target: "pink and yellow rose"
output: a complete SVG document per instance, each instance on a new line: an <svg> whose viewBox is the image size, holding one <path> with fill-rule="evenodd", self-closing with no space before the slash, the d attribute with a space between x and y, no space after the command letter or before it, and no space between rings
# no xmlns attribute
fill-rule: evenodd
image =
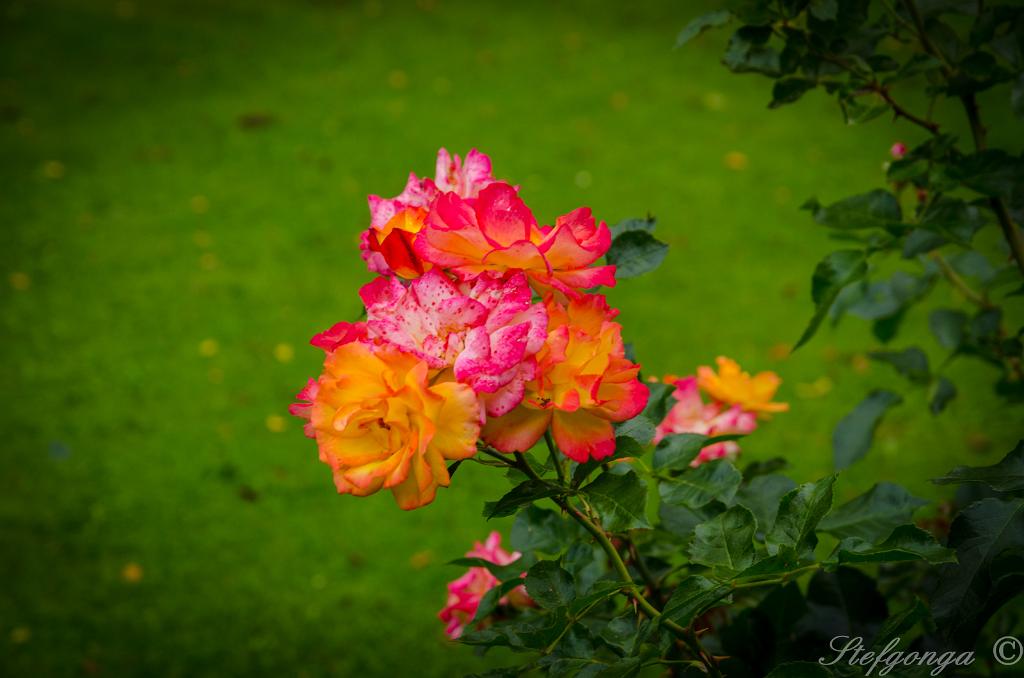
<svg viewBox="0 0 1024 678"><path fill-rule="evenodd" d="M612 424L630 419L644 409L649 389L636 378L640 368L625 357L620 325L612 320L618 312L609 307L602 295L581 295L564 305L549 295L545 301L549 319L547 342L538 354L538 376L526 386L526 393L521 405L504 416L488 419L482 431L482 438L501 452L523 452L533 446L550 426L555 442L565 455L578 462L609 457L615 452L615 433Z"/></svg>
<svg viewBox="0 0 1024 678"><path fill-rule="evenodd" d="M291 407L292 414L308 419L307 432L317 440L321 460L331 467L338 492L363 497L387 488L392 492L400 508L408 510L431 503L438 487L450 484L447 463L475 455L481 420L481 407L471 387L451 381L438 380L425 360L389 345L375 346L367 342L355 341L337 346L326 355L323 374L299 393L299 402Z"/></svg>
<svg viewBox="0 0 1024 678"><path fill-rule="evenodd" d="M461 279L470 279L486 271L524 271L534 288L542 292L554 290L569 297L579 297L581 291L601 285L615 286L614 266L592 266L608 249L612 241L607 224L596 222L588 208L581 208L556 219L555 226L538 226L536 219L512 186L497 181L482 189L475 200L467 200L452 192L440 195L433 203L425 225L415 238L414 249L422 260L444 268Z"/></svg>
<svg viewBox="0 0 1024 678"><path fill-rule="evenodd" d="M742 370L736 361L720 355L716 360L718 372L707 366L700 366L697 371L698 385L711 397L717 401L731 405L738 405L744 410L757 413L763 418L769 417L771 413L783 412L789 409L788 403L771 402L782 380L774 372L766 371L753 376Z"/></svg>
<svg viewBox="0 0 1024 678"><path fill-rule="evenodd" d="M710 436L730 434L749 434L757 428L756 414L744 410L737 405L728 407L718 402L705 403L702 399L696 377L679 378L666 377L664 381L676 386L672 396L675 401L663 421L658 424L654 441L655 445L670 434L695 433ZM694 467L711 460L722 458L735 459L741 450L739 444L734 441L723 441L703 448L690 465Z"/></svg>
<svg viewBox="0 0 1024 678"><path fill-rule="evenodd" d="M385 275L395 274L407 279L416 277L430 268L430 264L420 260L413 251L412 244L416 235L422 228L427 207L442 193L451 192L462 198L473 200L481 189L494 182L489 156L473 149L468 152L464 164L458 155L451 155L443 148L438 151L434 179L417 177L415 173L410 173L405 189L395 198L387 199L374 195L368 196L372 224L361 236L360 247L363 257L371 271Z"/></svg>

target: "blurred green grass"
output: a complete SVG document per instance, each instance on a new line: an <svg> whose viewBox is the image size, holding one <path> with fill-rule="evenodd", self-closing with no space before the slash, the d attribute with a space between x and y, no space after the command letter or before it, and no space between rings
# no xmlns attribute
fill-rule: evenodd
<svg viewBox="0 0 1024 678"><path fill-rule="evenodd" d="M296 422L278 419L306 377L317 373L320 352L304 344L314 332L358 313L357 287L369 278L357 254L357 235L367 221L365 193L397 194L409 169L429 174L439 145L461 154L474 145L492 156L497 175L515 181L543 224L583 203L608 222L651 212L673 251L657 275L623 282L609 294L647 373L685 372L727 353L750 369L776 369L792 408L745 443L746 459L787 456L802 481L830 471L830 428L872 385L901 385L881 366L852 370L854 352L873 345L865 325L850 321L784 361L777 347L793 342L809 315L809 273L831 243L796 207L812 193L827 201L876 186L891 141L917 139L913 129L883 122L847 131L830 101L814 94L795 107L766 115L767 82L730 75L717 63L723 36L708 36L673 52L674 33L699 9L667 1L616 6L458 3L90 2L6 3L0 23L0 161L3 360L0 519L0 671L7 675L446 675L484 666L469 650L446 643L435 614L456 571L443 565L495 527L479 518L482 501L505 489L505 481L469 464L428 509L402 514L386 494L363 500L335 496L329 475ZM1019 415L990 397L988 368L954 364L950 372L965 394L938 420L927 415L922 394L911 394L883 425L869 460L842 475L841 492L847 496L879 479L897 480L929 498L942 495L925 480L957 463L993 461L1020 435ZM917 310L901 343L920 342L939 359ZM936 301L960 303L942 289Z"/></svg>

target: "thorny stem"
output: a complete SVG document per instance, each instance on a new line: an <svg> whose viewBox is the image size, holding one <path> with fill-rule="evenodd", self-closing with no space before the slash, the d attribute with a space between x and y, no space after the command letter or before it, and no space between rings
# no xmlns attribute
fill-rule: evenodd
<svg viewBox="0 0 1024 678"><path fill-rule="evenodd" d="M989 202L1020 271L1024 276L1024 238L1012 220L1006 207L1001 198L990 197ZM943 62L943 70L948 79L953 73L953 69L942 52L936 48L928 36L920 13L912 0L903 0L903 3L912 19L917 32L918 40L925 51ZM984 150L986 146L986 130L981 120L978 105L974 94L964 94L960 98L969 122L976 151Z"/></svg>
<svg viewBox="0 0 1024 678"><path fill-rule="evenodd" d="M996 216L1004 237L1008 244L1019 269L1024 276L1024 240L1020 231L1013 222L1005 205L1000 197L989 197L989 204ZM981 151L986 148L986 130L980 119L980 112L975 95L967 94L960 97L969 122L976 150Z"/></svg>
<svg viewBox="0 0 1024 678"><path fill-rule="evenodd" d="M939 125L932 121L920 117L912 113L898 104L890 95L887 88L874 81L869 89L879 94L882 98L892 109L894 114L897 118L902 117L911 122L927 130L934 135L939 135Z"/></svg>

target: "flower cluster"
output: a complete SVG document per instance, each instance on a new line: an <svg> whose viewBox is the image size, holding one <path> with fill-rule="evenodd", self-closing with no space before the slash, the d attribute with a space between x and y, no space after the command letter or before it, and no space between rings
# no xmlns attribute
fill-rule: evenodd
<svg viewBox="0 0 1024 678"><path fill-rule="evenodd" d="M449 583L446 604L438 614L439 618L446 624L445 631L452 640L460 637L467 626L475 616L482 599L485 594L500 583L497 577L485 567L470 567L464 575ZM522 555L518 552L509 553L500 547L501 534L494 530L483 543L476 542L473 549L466 553L466 558L477 558L502 566L508 565L518 560ZM533 603L524 586L518 586L498 600L499 607L512 608L533 607ZM525 578L525 571L520 575Z"/></svg>
<svg viewBox="0 0 1024 678"><path fill-rule="evenodd" d="M392 200L370 195L370 225L361 238L362 255L370 271L380 275L359 290L367 316L360 322L340 322L310 341L326 352L323 373L304 388L289 411L307 421L306 433L317 440L321 460L331 467L338 492L364 496L389 488L403 510L430 504L438 487L449 485L448 463L474 456L479 440L505 453L525 452L549 429L563 454L578 462L608 457L615 451L613 423L627 420L644 409L649 391L637 378L640 367L625 357L621 328L603 296L585 291L615 284L615 266L596 264L612 244L609 228L582 207L556 219L554 225L539 225L514 186L492 177L490 158L474 150L463 160L441 149L434 179L410 176L404 191Z"/></svg>
<svg viewBox="0 0 1024 678"><path fill-rule="evenodd" d="M788 410L788 404L771 401L782 381L774 372L762 372L754 376L742 371L736 362L726 357L717 357L718 372L707 366L698 367L696 376L679 377L667 375L663 381L676 387L672 395L675 401L663 420L656 428L655 442L660 442L665 436L684 433L696 433L711 436L752 433L757 427L759 418L764 420L774 413ZM734 439L715 443L704 448L690 465L695 466L710 460L722 458L736 459L741 449ZM709 396L710 402L704 403L701 390Z"/></svg>

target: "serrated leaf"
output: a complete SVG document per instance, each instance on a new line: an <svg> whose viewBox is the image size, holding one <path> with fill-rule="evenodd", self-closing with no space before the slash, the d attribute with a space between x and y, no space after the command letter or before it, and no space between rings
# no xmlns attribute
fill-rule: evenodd
<svg viewBox="0 0 1024 678"><path fill-rule="evenodd" d="M574 582L572 575L561 567L557 561L543 560L533 565L527 572L525 583L527 594L544 609L553 609L561 607L566 607L576 598Z"/></svg>
<svg viewBox="0 0 1024 678"><path fill-rule="evenodd" d="M978 467L958 466L945 475L931 481L936 484L982 483L999 492L1014 492L1024 490L1024 441L1020 441L1004 458L994 465Z"/></svg>
<svg viewBox="0 0 1024 678"><path fill-rule="evenodd" d="M719 502L712 502L700 508L695 509L684 506L677 506L663 502L659 502L658 513L662 528L675 535L685 539L691 536L696 526L710 519L725 510L725 506Z"/></svg>
<svg viewBox="0 0 1024 678"><path fill-rule="evenodd" d="M607 530L614 532L630 529L646 529L651 527L646 515L647 486L633 470L621 475L604 472L582 490L594 508L601 517L603 527Z"/></svg>
<svg viewBox="0 0 1024 678"><path fill-rule="evenodd" d="M625 438L631 439L641 448L650 444L655 434L655 423L650 419L641 413L633 418L614 426L618 449L618 441Z"/></svg>
<svg viewBox="0 0 1024 678"><path fill-rule="evenodd" d="M850 537L842 540L827 562L840 564L847 563L863 563L896 562L911 560L923 560L933 563L944 563L955 562L953 551L942 547L931 534L913 525L903 525L893 530L892 534L879 544L875 544L856 537Z"/></svg>
<svg viewBox="0 0 1024 678"><path fill-rule="evenodd" d="M717 10L700 16L690 21L677 36L675 47L680 47L710 28L721 26L728 22L733 15L727 10Z"/></svg>
<svg viewBox="0 0 1024 678"><path fill-rule="evenodd" d="M481 567L486 569L498 579L504 581L520 575L525 570L519 559L507 565L500 565L481 558L471 557L464 557L451 560L447 564L456 566L467 567Z"/></svg>
<svg viewBox="0 0 1024 678"><path fill-rule="evenodd" d="M932 599L932 609L935 620L947 636L966 646L973 646L975 637L987 620L1006 600L993 597L992 583L988 571L992 562L1004 551L1024 548L1024 499L987 498L970 505L958 514L951 525L948 545L956 550L958 564L945 567L940 573L940 581Z"/></svg>
<svg viewBox="0 0 1024 678"><path fill-rule="evenodd" d="M873 543L890 535L896 527L911 522L914 512L929 502L912 495L902 486L889 482L879 482L867 492L833 509L819 524L819 529L834 535L840 539L854 537Z"/></svg>
<svg viewBox="0 0 1024 678"><path fill-rule="evenodd" d="M755 558L753 539L756 528L755 516L745 507L738 505L695 527L694 538L688 550L692 562L733 572L738 572L750 566Z"/></svg>
<svg viewBox="0 0 1024 678"><path fill-rule="evenodd" d="M700 575L691 575L680 581L670 598L663 608L661 619L673 621L683 626L688 626L694 618L713 605L719 600L729 594L731 588L726 584L718 583Z"/></svg>
<svg viewBox="0 0 1024 678"><path fill-rule="evenodd" d="M887 620L879 630L872 642L871 649L877 651L885 647L892 639L904 637L915 625L931 618L930 610L920 600L915 598L913 605L900 612L893 615Z"/></svg>
<svg viewBox="0 0 1024 678"><path fill-rule="evenodd" d="M697 467L686 471L670 481L662 481L659 486L659 493L662 501L670 504L698 508L706 505L716 499L728 504L733 498L742 480L742 476L734 466L726 460L719 459L704 463Z"/></svg>
<svg viewBox="0 0 1024 678"><path fill-rule="evenodd" d="M517 587L522 585L522 581L517 578L515 579L503 582L489 589L481 598L480 602L472 620L471 624L476 625L482 622L494 612L497 608L501 598Z"/></svg>
<svg viewBox="0 0 1024 678"><path fill-rule="evenodd" d="M755 477L743 485L735 496L735 502L750 509L757 521L758 531L766 533L775 520L781 498L796 487L796 482L785 476L774 474Z"/></svg>
<svg viewBox="0 0 1024 678"><path fill-rule="evenodd" d="M655 217L650 216L643 218L631 218L623 220L609 228L610 233L613 239L626 232L631 231L638 231L653 232L657 223Z"/></svg>
<svg viewBox="0 0 1024 678"><path fill-rule="evenodd" d="M774 524L766 536L766 543L769 553L775 554L784 548L800 553L811 550L817 542L814 532L818 524L831 508L833 496L833 487L836 477L835 473L816 482L802 484L782 497Z"/></svg>
<svg viewBox="0 0 1024 678"><path fill-rule="evenodd" d="M978 192L988 196L1009 198L1015 188L1024 181L1024 162L1000 149L987 149L961 158L948 168L948 172L951 177Z"/></svg>
<svg viewBox="0 0 1024 678"><path fill-rule="evenodd" d="M722 62L726 67L736 73L757 72L774 77L780 75L780 54L769 45L771 34L771 26L743 26L732 35L726 49Z"/></svg>
<svg viewBox="0 0 1024 678"><path fill-rule="evenodd" d="M529 506L517 514L510 533L510 543L512 548L523 553L538 551L550 554L560 554L569 544L574 535L572 527L560 513L535 506Z"/></svg>
<svg viewBox="0 0 1024 678"><path fill-rule="evenodd" d="M804 332L793 348L794 352L812 338L842 289L849 284L863 278L867 271L867 262L864 253L859 250L839 250L828 255L818 264L812 277L812 300L815 305L815 312Z"/></svg>
<svg viewBox="0 0 1024 678"><path fill-rule="evenodd" d="M565 491L548 483L531 479L521 483L507 493L496 502L486 502L484 507L483 516L488 519L493 518L510 516L517 512L520 507L530 504L538 500L555 496Z"/></svg>
<svg viewBox="0 0 1024 678"><path fill-rule="evenodd" d="M816 86L816 82L810 79L798 77L788 77L777 80L774 84L772 91L772 99L768 106L771 110L787 104L792 103L800 99L804 93Z"/></svg>
<svg viewBox="0 0 1024 678"><path fill-rule="evenodd" d="M876 228L884 229L902 223L902 213L898 200L891 192L881 189L876 189L870 192L849 197L827 206L823 206L815 200L809 201L805 206L812 214L817 223L830 228L845 230Z"/></svg>
<svg viewBox="0 0 1024 678"><path fill-rule="evenodd" d="M654 270L661 264L668 252L668 245L658 240L647 231L635 230L624 232L613 240L611 245L606 254L606 261L616 267L615 275L616 279L625 279L635 277Z"/></svg>
<svg viewBox="0 0 1024 678"><path fill-rule="evenodd" d="M839 470L846 468L864 456L870 448L875 430L887 410L902 402L902 397L892 392L884 390L874 390L837 424L833 433L833 458L835 468Z"/></svg>
<svg viewBox="0 0 1024 678"><path fill-rule="evenodd" d="M667 436L659 442L655 449L652 461L653 470L680 470L689 468L690 464L698 455L708 437L704 435L695 433L684 433Z"/></svg>

